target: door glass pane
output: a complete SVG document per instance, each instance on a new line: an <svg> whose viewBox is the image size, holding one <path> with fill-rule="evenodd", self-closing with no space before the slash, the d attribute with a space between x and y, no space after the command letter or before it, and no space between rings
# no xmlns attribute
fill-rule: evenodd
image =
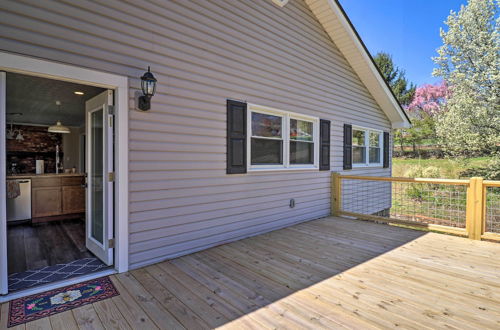
<svg viewBox="0 0 500 330"><path fill-rule="evenodd" d="M311 122L293 119L290 119L290 139L292 140L303 141L313 141L313 123Z"/></svg>
<svg viewBox="0 0 500 330"><path fill-rule="evenodd" d="M92 113L90 121L91 123L91 151L91 161L90 176L89 180L91 192L91 214L91 236L100 243L103 243L104 206L103 199L104 195L103 192L104 188L103 165L103 110L99 110Z"/></svg>
<svg viewBox="0 0 500 330"><path fill-rule="evenodd" d="M268 137L281 138L282 136L282 117L265 114L260 113L252 112L252 136Z"/></svg>
<svg viewBox="0 0 500 330"><path fill-rule="evenodd" d="M283 143L282 140L269 139L265 139L251 138L251 165L258 165L283 164L282 153L282 147Z"/></svg>
<svg viewBox="0 0 500 330"><path fill-rule="evenodd" d="M352 161L354 162L352 163L366 163L365 147L361 147L353 146L352 149L353 157Z"/></svg>
<svg viewBox="0 0 500 330"><path fill-rule="evenodd" d="M314 164L314 143L302 142L290 141L290 164Z"/></svg>

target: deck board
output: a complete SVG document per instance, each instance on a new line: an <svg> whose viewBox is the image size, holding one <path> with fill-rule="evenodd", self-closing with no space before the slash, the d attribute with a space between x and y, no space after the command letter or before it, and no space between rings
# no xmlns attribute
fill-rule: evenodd
<svg viewBox="0 0 500 330"><path fill-rule="evenodd" d="M18 329L40 327L46 329L78 328L188 329L223 328L232 329L313 328L317 329L336 328L362 329L403 327L413 329L458 328L463 329L500 328L500 243L473 241L462 238L360 221L330 217L297 225L110 277L122 295L21 326ZM0 328L5 328L8 305L4 304L1 308Z"/></svg>

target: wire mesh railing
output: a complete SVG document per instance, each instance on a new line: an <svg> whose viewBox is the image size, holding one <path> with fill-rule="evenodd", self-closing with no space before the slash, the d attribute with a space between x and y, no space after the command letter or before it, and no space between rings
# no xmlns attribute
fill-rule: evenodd
<svg viewBox="0 0 500 330"><path fill-rule="evenodd" d="M361 213L367 215L377 215L419 223L440 225L465 228L467 185L449 185L412 182L389 182L366 180L344 179L342 183L342 209L348 212Z"/></svg>
<svg viewBox="0 0 500 330"><path fill-rule="evenodd" d="M473 178L465 180L455 180L424 178L401 178L341 175L334 173L332 177L332 214L370 220L404 224L412 226L426 227L434 230L466 236L475 239L487 239L500 240L500 181L485 181L481 178Z"/></svg>
<svg viewBox="0 0 500 330"><path fill-rule="evenodd" d="M487 183L490 181L486 181L485 184L485 231L487 232L496 233L500 234L500 186L490 185Z"/></svg>

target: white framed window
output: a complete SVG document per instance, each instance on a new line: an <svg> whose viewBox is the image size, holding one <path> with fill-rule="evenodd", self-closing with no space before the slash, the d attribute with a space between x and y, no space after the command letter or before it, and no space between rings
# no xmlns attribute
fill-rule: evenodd
<svg viewBox="0 0 500 330"><path fill-rule="evenodd" d="M272 108L249 104L247 114L247 167L248 171L270 170L319 169L319 118L294 113Z"/></svg>
<svg viewBox="0 0 500 330"><path fill-rule="evenodd" d="M383 132L378 130L352 126L352 161L353 167L378 166L382 166L383 154Z"/></svg>

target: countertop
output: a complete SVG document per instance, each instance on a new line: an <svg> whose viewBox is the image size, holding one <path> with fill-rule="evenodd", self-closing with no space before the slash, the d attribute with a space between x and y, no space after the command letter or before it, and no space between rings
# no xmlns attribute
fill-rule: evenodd
<svg viewBox="0 0 500 330"><path fill-rule="evenodd" d="M21 174L7 175L6 179L28 179L39 178L58 177L67 177L84 176L84 174L82 173L62 173L58 174L52 173L47 173L43 174Z"/></svg>

